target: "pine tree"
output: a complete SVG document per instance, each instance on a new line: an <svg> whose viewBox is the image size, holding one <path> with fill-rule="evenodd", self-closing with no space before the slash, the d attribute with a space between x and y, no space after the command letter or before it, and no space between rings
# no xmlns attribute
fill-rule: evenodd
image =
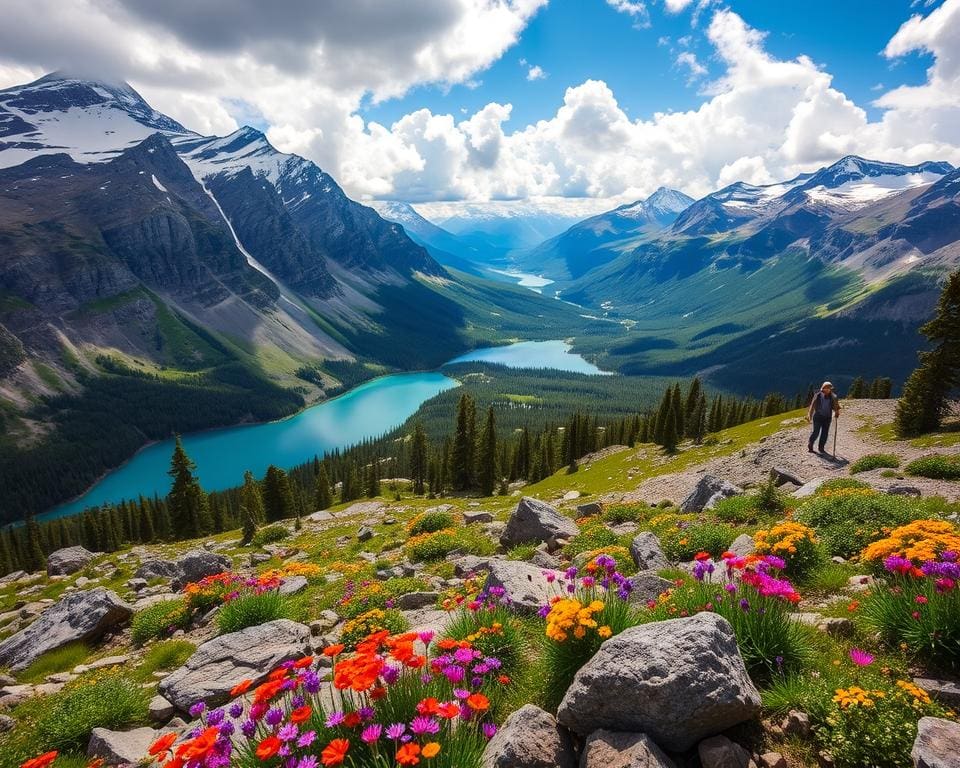
<svg viewBox="0 0 960 768"><path fill-rule="evenodd" d="M171 467L168 473L174 481L167 498L170 512L171 526L178 537L191 538L201 536L211 531L212 525L207 497L193 473L196 467L184 450L180 437L177 436L171 462Z"/></svg>
<svg viewBox="0 0 960 768"><path fill-rule="evenodd" d="M140 519L140 540L145 543L149 543L156 540L156 532L152 512L143 496L141 495L138 502L138 508Z"/></svg>
<svg viewBox="0 0 960 768"><path fill-rule="evenodd" d="M700 444L705 436L707 429L707 418L706 401L705 397L701 394L688 420L688 436L692 438L696 444Z"/></svg>
<svg viewBox="0 0 960 768"><path fill-rule="evenodd" d="M23 551L22 564L23 569L32 572L41 570L45 564L45 558L43 552L41 540L40 528L32 514L28 514L25 519L25 539Z"/></svg>
<svg viewBox="0 0 960 768"><path fill-rule="evenodd" d="M314 507L318 510L326 510L331 506L333 501L330 483L325 463L320 463L315 476L314 501Z"/></svg>
<svg viewBox="0 0 960 768"><path fill-rule="evenodd" d="M451 460L452 483L454 490L459 491L469 490L473 485L475 465L475 403L469 395L463 394L459 400Z"/></svg>
<svg viewBox="0 0 960 768"><path fill-rule="evenodd" d="M920 364L907 380L897 407L895 426L898 436L903 437L913 436L938 429L948 409L948 397L960 377L960 270L951 274L940 297L936 314L933 319L920 328L921 332L935 345L931 351L920 353Z"/></svg>
<svg viewBox="0 0 960 768"><path fill-rule="evenodd" d="M702 386L699 377L695 377L692 382L685 401L684 412L685 424L690 422L702 396ZM689 430L685 429L685 433L689 435Z"/></svg>
<svg viewBox="0 0 960 768"><path fill-rule="evenodd" d="M667 411L663 440L662 444L666 452L671 453L676 452L678 443L677 420L677 415L675 409L671 408Z"/></svg>
<svg viewBox="0 0 960 768"><path fill-rule="evenodd" d="M266 473L263 483L263 504L266 520L271 522L294 517L296 513L294 499L288 475L285 471L271 464Z"/></svg>
<svg viewBox="0 0 960 768"><path fill-rule="evenodd" d="M852 382L847 394L847 399L859 399L865 397L865 382L862 376L857 376Z"/></svg>
<svg viewBox="0 0 960 768"><path fill-rule="evenodd" d="M410 460L411 476L413 483L413 492L418 495L422 495L428 467L428 448L426 434L422 423L419 419L415 425L412 440Z"/></svg>
<svg viewBox="0 0 960 768"><path fill-rule="evenodd" d="M664 433L666 426L668 413L672 410L672 398L673 392L672 388L668 387L665 392L661 400L655 419L652 432L652 442L663 445Z"/></svg>
<svg viewBox="0 0 960 768"><path fill-rule="evenodd" d="M244 482L240 492L240 517L243 530L244 544L249 543L256 531L258 525L265 521L266 516L260 487L251 471L247 470L244 474Z"/></svg>
<svg viewBox="0 0 960 768"><path fill-rule="evenodd" d="M489 405L480 441L478 478L481 496L492 496L496 487L497 477L497 441L494 409Z"/></svg>
<svg viewBox="0 0 960 768"><path fill-rule="evenodd" d="M684 437L685 419L684 405L680 383L676 382L672 397L672 405L674 413L678 441Z"/></svg>

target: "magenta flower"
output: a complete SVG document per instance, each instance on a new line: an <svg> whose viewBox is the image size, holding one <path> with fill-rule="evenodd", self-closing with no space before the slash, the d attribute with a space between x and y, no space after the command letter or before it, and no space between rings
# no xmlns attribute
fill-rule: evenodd
<svg viewBox="0 0 960 768"><path fill-rule="evenodd" d="M331 728L337 727L343 723L345 719L345 716L343 712L335 711L329 714L326 720L326 727Z"/></svg>
<svg viewBox="0 0 960 768"><path fill-rule="evenodd" d="M864 667L872 664L875 658L874 656L858 648L851 648L849 655L852 661L858 666Z"/></svg>
<svg viewBox="0 0 960 768"><path fill-rule="evenodd" d="M406 730L406 725L402 723L396 723L391 725L387 728L386 733L388 738L395 741L401 739Z"/></svg>
<svg viewBox="0 0 960 768"><path fill-rule="evenodd" d="M497 728L495 724L489 722L485 722L482 726L482 731L484 735L488 740L493 738L497 731Z"/></svg>
<svg viewBox="0 0 960 768"><path fill-rule="evenodd" d="M375 742L380 739L383 731L383 726L379 724L372 724L365 727L361 733L361 740L368 744Z"/></svg>
<svg viewBox="0 0 960 768"><path fill-rule="evenodd" d="M439 724L434 718L423 716L417 716L411 721L410 726L411 731L416 735L435 734L439 732L440 728Z"/></svg>

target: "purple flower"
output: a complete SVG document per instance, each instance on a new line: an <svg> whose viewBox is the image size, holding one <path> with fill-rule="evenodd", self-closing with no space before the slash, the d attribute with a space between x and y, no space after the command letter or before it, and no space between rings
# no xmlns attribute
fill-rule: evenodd
<svg viewBox="0 0 960 768"><path fill-rule="evenodd" d="M204 702L200 701L193 704L189 709L189 713L191 717L196 718L200 716L205 710L205 706Z"/></svg>
<svg viewBox="0 0 960 768"><path fill-rule="evenodd" d="M545 619L549 613L551 609L550 605L540 606L540 608L538 611L538 616Z"/></svg>
<svg viewBox="0 0 960 768"><path fill-rule="evenodd" d="M369 744L378 741L381 737L383 730L383 726L379 724L371 724L364 728L361 734L361 740Z"/></svg>
<svg viewBox="0 0 960 768"><path fill-rule="evenodd" d="M956 551L951 550L947 550L943 552L942 551L941 556L942 560L949 562L956 562L960 557Z"/></svg>
<svg viewBox="0 0 960 768"><path fill-rule="evenodd" d="M309 694L316 694L319 690L321 682L320 678L316 671L312 670L308 670L303 676L303 689Z"/></svg>
<svg viewBox="0 0 960 768"><path fill-rule="evenodd" d="M296 768L317 768L317 758L313 755L306 755L308 756L301 757L297 763Z"/></svg>
<svg viewBox="0 0 960 768"><path fill-rule="evenodd" d="M291 698L291 709L297 709L303 707L305 704L305 700L303 696L299 694Z"/></svg>
<svg viewBox="0 0 960 768"><path fill-rule="evenodd" d="M394 683L399 679L400 671L396 666L388 665L384 667L384 668L381 674L385 682L389 685Z"/></svg>
<svg viewBox="0 0 960 768"><path fill-rule="evenodd" d="M850 648L849 655L852 661L858 666L867 666L873 663L875 657L872 655L858 648Z"/></svg>
<svg viewBox="0 0 960 768"><path fill-rule="evenodd" d="M576 567L571 566L565 571L564 575L566 579L572 580L576 578L578 571Z"/></svg>
<svg viewBox="0 0 960 768"><path fill-rule="evenodd" d="M229 707L228 712L231 718L236 719L240 718L243 713L243 706L241 702L236 702Z"/></svg>
<svg viewBox="0 0 960 768"><path fill-rule="evenodd" d="M489 722L485 722L482 726L482 732L486 739L492 739L497 732L497 728L495 724Z"/></svg>
<svg viewBox="0 0 960 768"><path fill-rule="evenodd" d="M232 736L235 732L236 728L234 723L230 721L226 721L219 726L219 732L221 736L227 737Z"/></svg>
<svg viewBox="0 0 960 768"><path fill-rule="evenodd" d="M406 733L406 725L402 723L396 723L389 726L386 731L387 737L394 741L399 740Z"/></svg>
<svg viewBox="0 0 960 768"><path fill-rule="evenodd" d="M469 648L458 648L454 654L454 659L461 664L466 664L471 662L474 657L474 651Z"/></svg>
<svg viewBox="0 0 960 768"><path fill-rule="evenodd" d="M451 665L442 669L443 674L451 684L457 684L462 682L465 677L465 672L463 668L457 666Z"/></svg>
<svg viewBox="0 0 960 768"><path fill-rule="evenodd" d="M256 730L257 725L255 721L248 719L243 722L241 726L241 731L248 739L252 737Z"/></svg>
<svg viewBox="0 0 960 768"><path fill-rule="evenodd" d="M411 721L410 726L411 731L416 735L435 734L439 732L440 728L439 724L434 718L423 716L417 716Z"/></svg>
<svg viewBox="0 0 960 768"><path fill-rule="evenodd" d="M284 713L282 709L278 708L272 708L267 713L265 719L268 725L275 726L284 720Z"/></svg>
<svg viewBox="0 0 960 768"><path fill-rule="evenodd" d="M333 711L328 716L326 720L326 727L330 728L334 728L342 724L345 719L344 713L339 711Z"/></svg>
<svg viewBox="0 0 960 768"><path fill-rule="evenodd" d="M458 699L465 700L471 695L470 691L462 688L453 689L454 696Z"/></svg>
<svg viewBox="0 0 960 768"><path fill-rule="evenodd" d="M739 602L740 607L744 612L749 611L750 607L749 601L745 598L741 598Z"/></svg>
<svg viewBox="0 0 960 768"><path fill-rule="evenodd" d="M300 735L297 741L297 746L300 748L305 748L310 746L316 738L316 732L311 730L312 731L307 731Z"/></svg>
<svg viewBox="0 0 960 768"><path fill-rule="evenodd" d="M372 720L375 716L375 711L373 707L367 706L363 706L357 710L357 713L361 719L361 720L365 721Z"/></svg>
<svg viewBox="0 0 960 768"><path fill-rule="evenodd" d="M727 592L732 593L736 592L737 588L735 584L731 582L730 582L726 584L725 583L724 588Z"/></svg>
<svg viewBox="0 0 960 768"><path fill-rule="evenodd" d="M277 733L277 737L282 741L287 742L296 739L299 734L299 729L297 725L293 723L286 723L281 727Z"/></svg>

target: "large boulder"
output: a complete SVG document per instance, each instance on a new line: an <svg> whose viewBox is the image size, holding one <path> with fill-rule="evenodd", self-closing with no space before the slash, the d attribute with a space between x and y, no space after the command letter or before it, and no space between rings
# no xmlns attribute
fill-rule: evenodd
<svg viewBox="0 0 960 768"><path fill-rule="evenodd" d="M726 481L709 474L704 474L694 488L681 503L680 508L681 513L698 513L713 506L719 499L734 496L743 493L742 489Z"/></svg>
<svg viewBox="0 0 960 768"><path fill-rule="evenodd" d="M806 483L796 473L789 469L782 466L773 466L769 472L769 477L777 488L786 484L790 484L801 487Z"/></svg>
<svg viewBox="0 0 960 768"><path fill-rule="evenodd" d="M584 746L579 768L675 768L675 763L644 733L627 733L599 730L589 736Z"/></svg>
<svg viewBox="0 0 960 768"><path fill-rule="evenodd" d="M105 765L136 765L149 757L148 752L149 746L162 734L150 727L141 727L126 731L113 731L105 728L97 727L92 730L87 750L87 758L103 758Z"/></svg>
<svg viewBox="0 0 960 768"><path fill-rule="evenodd" d="M81 546L72 546L54 551L47 558L47 575L54 576L70 575L83 569L98 555Z"/></svg>
<svg viewBox="0 0 960 768"><path fill-rule="evenodd" d="M286 619L279 619L213 638L199 646L185 664L160 682L158 692L181 711L187 711L192 704L202 700L209 705L217 705L227 701L231 688L246 679L251 679L255 684L264 680L273 669L284 661L302 656L309 651L310 631L308 626Z"/></svg>
<svg viewBox="0 0 960 768"><path fill-rule="evenodd" d="M164 579L170 579L179 575L180 571L179 564L173 561L158 559L144 561L137 569L135 573L135 578L142 579L146 581L163 578Z"/></svg>
<svg viewBox="0 0 960 768"><path fill-rule="evenodd" d="M570 737L557 723L553 716L532 704L527 704L509 716L503 725L486 746L481 759L481 768L575 768L576 764Z"/></svg>
<svg viewBox="0 0 960 768"><path fill-rule="evenodd" d="M514 609L520 613L533 614L549 602L550 598L558 592L555 581L552 586L547 579L548 573L557 578L561 577L562 573L545 569L524 561L490 560L488 564L488 572L484 588L503 587Z"/></svg>
<svg viewBox="0 0 960 768"><path fill-rule="evenodd" d="M188 583L198 581L204 577L227 571L233 566L230 559L223 555L198 548L187 553L176 561L180 572L172 579L171 586L174 590L180 590Z"/></svg>
<svg viewBox="0 0 960 768"><path fill-rule="evenodd" d="M911 757L915 768L956 768L960 762L960 723L945 719L930 717L922 717L918 723L918 733L911 752Z"/></svg>
<svg viewBox="0 0 960 768"><path fill-rule="evenodd" d="M674 583L657 575L655 571L642 571L629 578L631 584L630 601L636 603L645 604L652 600L656 600L663 592L674 587Z"/></svg>
<svg viewBox="0 0 960 768"><path fill-rule="evenodd" d="M547 542L562 538L569 539L579 532L578 526L570 519L564 516L549 504L530 497L523 497L510 517L503 533L500 538L500 542L505 548L521 544Z"/></svg>
<svg viewBox="0 0 960 768"><path fill-rule="evenodd" d="M94 641L132 615L132 608L112 591L102 588L72 593L45 610L32 624L0 643L0 665L16 672L27 667L42 654L76 641Z"/></svg>
<svg viewBox="0 0 960 768"><path fill-rule="evenodd" d="M703 739L754 717L760 709L760 696L749 677L729 623L717 614L705 612L690 617L652 623L631 628L604 642L592 659L578 671L558 710L558 721L583 736L600 729L646 733L658 744L671 751L685 751Z"/></svg>
<svg viewBox="0 0 960 768"><path fill-rule="evenodd" d="M644 531L635 536L630 545L630 552L637 569L641 571L651 570L657 571L669 568L670 564L661 547L660 541L656 535L649 531Z"/></svg>

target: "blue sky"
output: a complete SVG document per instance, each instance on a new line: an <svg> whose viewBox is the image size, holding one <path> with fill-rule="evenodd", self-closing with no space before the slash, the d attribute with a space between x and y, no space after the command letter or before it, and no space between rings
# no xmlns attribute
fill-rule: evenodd
<svg viewBox="0 0 960 768"><path fill-rule="evenodd" d="M538 12L515 45L487 70L477 74L469 84L416 86L405 97L376 103L367 95L360 110L364 118L387 125L417 109L426 108L435 113L471 114L491 101L513 104L513 112L506 128L517 128L554 114L567 88L592 78L606 82L615 93L621 106L632 118L649 118L654 112L694 109L704 100L700 92L705 82L723 73L704 34L710 10L701 13L694 26L691 12L668 13L659 2L648 6L649 25L640 27L630 15L618 12L602 0L555 0ZM932 55L917 52L891 62L881 55L886 44L912 14L933 9L939 2L926 5L905 0L733 0L724 4L739 14L748 24L767 33L766 49L782 60L807 55L835 78L833 84L876 118L880 111L871 105L879 90L924 83ZM689 70L674 63L678 54L686 49L695 54L708 74L690 83ZM548 75L543 79L527 80L529 66L540 66Z"/></svg>

